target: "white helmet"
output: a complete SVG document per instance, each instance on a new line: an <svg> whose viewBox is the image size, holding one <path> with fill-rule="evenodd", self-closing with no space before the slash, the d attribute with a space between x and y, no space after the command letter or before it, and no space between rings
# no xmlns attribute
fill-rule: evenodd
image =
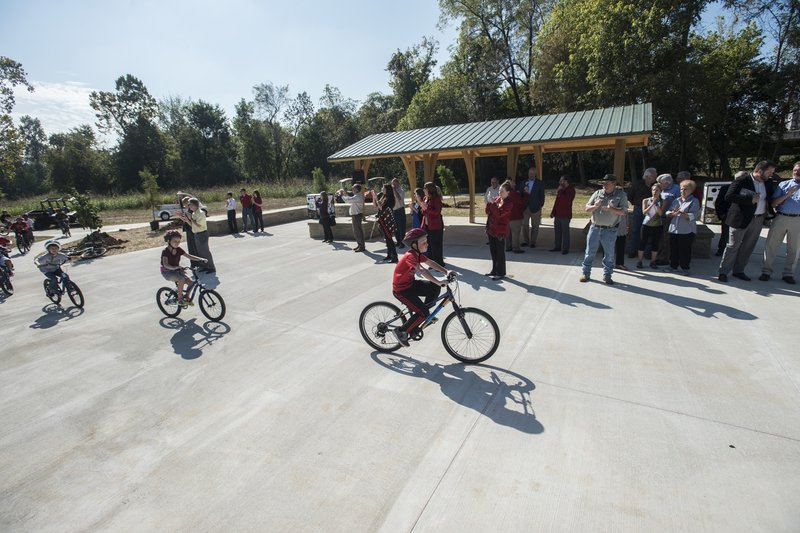
<svg viewBox="0 0 800 533"><path fill-rule="evenodd" d="M51 246L56 246L58 251L60 251L61 247L62 247L60 242L56 240L48 240L45 244L45 249L49 250L50 245Z"/></svg>

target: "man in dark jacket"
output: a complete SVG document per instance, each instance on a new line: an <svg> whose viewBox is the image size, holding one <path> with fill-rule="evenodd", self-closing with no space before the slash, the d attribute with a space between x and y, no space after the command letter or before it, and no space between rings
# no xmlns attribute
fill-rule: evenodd
<svg viewBox="0 0 800 533"><path fill-rule="evenodd" d="M521 180L522 194L528 194L528 201L523 214L522 235L523 246L529 244L531 248L535 247L538 236L539 228L541 221L541 211L545 200L544 185L542 180L537 179L535 167L531 167L528 172L528 180Z"/></svg>
<svg viewBox="0 0 800 533"><path fill-rule="evenodd" d="M721 257L729 240L730 228L725 221L730 204L725 197L730 187L730 183L721 187L719 190L714 203L715 214L721 223L721 231L717 249L716 256ZM740 179L747 175L747 171L741 171L736 174L736 179Z"/></svg>
<svg viewBox="0 0 800 533"><path fill-rule="evenodd" d="M730 227L730 240L724 251L719 268L719 281L727 283L729 272L733 271L733 276L744 281L750 281L744 270L758 240L763 224L765 216L774 212L769 200L772 195L772 183L770 179L775 169L775 164L770 161L761 161L755 167L753 172L732 183L725 196L730 205L725 221Z"/></svg>

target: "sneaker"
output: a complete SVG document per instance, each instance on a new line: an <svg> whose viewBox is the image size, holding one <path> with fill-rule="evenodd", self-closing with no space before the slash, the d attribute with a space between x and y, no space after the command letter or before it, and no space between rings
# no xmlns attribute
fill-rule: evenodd
<svg viewBox="0 0 800 533"><path fill-rule="evenodd" d="M761 274L758 279L761 281L769 281L770 277L770 275L766 274Z"/></svg>
<svg viewBox="0 0 800 533"><path fill-rule="evenodd" d="M613 285L614 283L611 277L609 276L607 276L603 278L604 283L608 285Z"/></svg>
<svg viewBox="0 0 800 533"><path fill-rule="evenodd" d="M785 283L794 285L795 284L796 284L795 278L793 276L787 275L788 276L783 276L782 279Z"/></svg>
<svg viewBox="0 0 800 533"><path fill-rule="evenodd" d="M399 329L393 329L393 333L399 343L407 348L409 345L408 339L409 337L408 333Z"/></svg>
<svg viewBox="0 0 800 533"><path fill-rule="evenodd" d="M637 270L638 269L640 269L644 268L643 262L642 261L638 261L636 265Z"/></svg>

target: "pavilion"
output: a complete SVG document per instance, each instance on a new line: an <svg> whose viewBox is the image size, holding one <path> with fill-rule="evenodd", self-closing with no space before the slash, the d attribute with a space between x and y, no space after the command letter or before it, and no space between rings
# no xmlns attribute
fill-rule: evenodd
<svg viewBox="0 0 800 533"><path fill-rule="evenodd" d="M516 176L518 159L522 155L533 154L538 179L542 177L542 157L544 153L595 150L614 150L614 173L622 182L624 173L626 149L647 147L652 129L652 103L632 105L564 113L468 123L371 135L329 156L328 161L334 163L353 161L356 170L361 170L367 176L371 162L376 159L400 157L407 173L411 190L416 188L416 163L422 160L424 181L433 181L437 161L463 158L467 169L470 199L470 221L475 222L475 162L478 157L507 157L507 176Z"/></svg>

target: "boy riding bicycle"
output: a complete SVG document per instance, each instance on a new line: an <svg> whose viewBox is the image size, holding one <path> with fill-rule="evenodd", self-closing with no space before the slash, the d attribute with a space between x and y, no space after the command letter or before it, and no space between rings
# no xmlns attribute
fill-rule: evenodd
<svg viewBox="0 0 800 533"><path fill-rule="evenodd" d="M436 300L442 287L447 286L447 280L439 280L431 274L429 270L435 270L448 276L455 273L450 271L424 255L428 249L427 234L422 228L415 228L405 234L403 242L410 248L398 262L394 270L392 287L393 295L402 303L407 306L411 314L407 321L398 328L394 330L394 334L403 346L409 346L408 340L410 333L424 321L429 314L428 304ZM414 275L418 273L427 280L417 280Z"/></svg>
<svg viewBox="0 0 800 533"><path fill-rule="evenodd" d="M180 260L183 255L192 261L207 262L205 258L192 255L183 250L180 246L182 236L180 232L172 230L164 234L164 239L167 243L166 248L162 251L161 258L161 274L167 280L176 283L178 295L178 304L184 308L194 304L188 297L192 281L186 274L183 267L180 266Z"/></svg>
<svg viewBox="0 0 800 533"><path fill-rule="evenodd" d="M61 244L57 241L51 240L45 243L46 253L36 259L37 266L42 273L50 280L51 286L56 291L59 283L65 274L60 267L72 258L61 252Z"/></svg>

